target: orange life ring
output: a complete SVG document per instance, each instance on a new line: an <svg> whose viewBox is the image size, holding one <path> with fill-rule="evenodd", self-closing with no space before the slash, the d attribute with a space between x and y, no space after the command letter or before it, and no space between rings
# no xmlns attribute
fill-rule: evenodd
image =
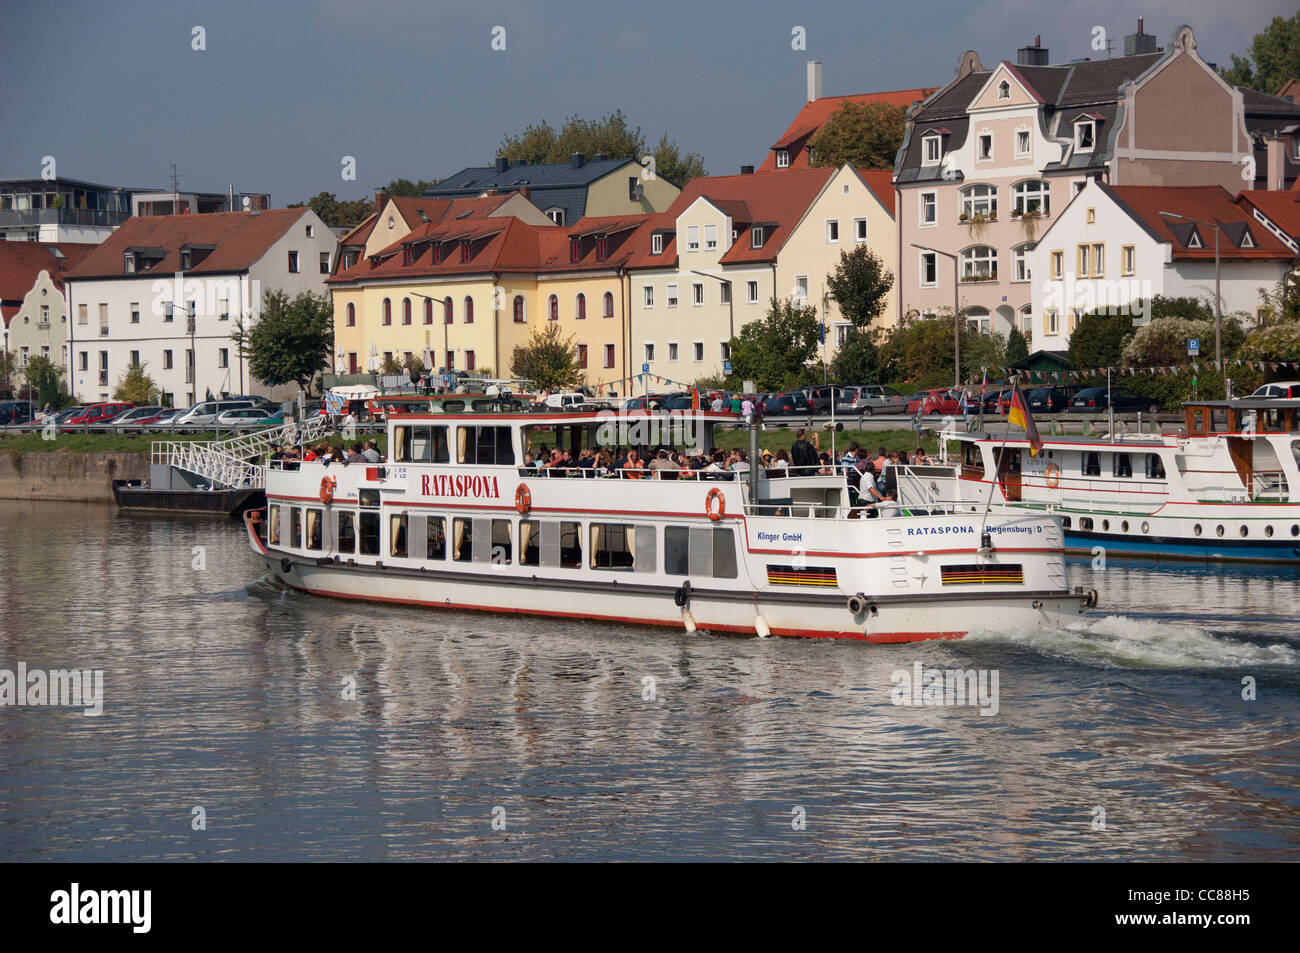
<svg viewBox="0 0 1300 953"><path fill-rule="evenodd" d="M722 491L718 487L711 488L706 497L706 513L711 521L719 521L725 513L725 497ZM713 505L716 500L717 506L716 511Z"/></svg>
<svg viewBox="0 0 1300 953"><path fill-rule="evenodd" d="M518 512L522 515L526 515L529 511L531 507L531 493L529 487L522 483L518 485L515 496L515 506Z"/></svg>
<svg viewBox="0 0 1300 953"><path fill-rule="evenodd" d="M328 504L332 501L337 484L336 479L330 476L322 477L320 486L319 497L322 503Z"/></svg>
<svg viewBox="0 0 1300 953"><path fill-rule="evenodd" d="M1054 462L1047 466L1045 473L1046 484L1050 488L1056 488L1059 486L1060 474L1060 469Z"/></svg>

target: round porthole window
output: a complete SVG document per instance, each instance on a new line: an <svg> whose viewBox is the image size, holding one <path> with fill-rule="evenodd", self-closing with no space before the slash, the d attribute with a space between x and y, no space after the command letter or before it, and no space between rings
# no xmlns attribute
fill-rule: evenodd
<svg viewBox="0 0 1300 953"><path fill-rule="evenodd" d="M1109 520L1104 518L1102 525L1102 529L1105 531L1109 531Z"/></svg>
<svg viewBox="0 0 1300 953"><path fill-rule="evenodd" d="M1271 525L1267 525L1264 530L1265 536L1271 538L1274 534L1274 529Z"/></svg>
<svg viewBox="0 0 1300 953"><path fill-rule="evenodd" d="M1144 535L1149 533L1149 523L1145 521L1141 525L1141 531Z"/></svg>
<svg viewBox="0 0 1300 953"><path fill-rule="evenodd" d="M1249 531L1248 526L1243 524L1239 529L1239 535L1244 538L1248 536Z"/></svg>
<svg viewBox="0 0 1300 953"><path fill-rule="evenodd" d="M1293 524L1290 531L1292 536L1295 537L1300 536L1300 525Z"/></svg>
<svg viewBox="0 0 1300 953"><path fill-rule="evenodd" d="M1216 536L1220 537L1224 536L1224 528L1222 524L1221 524L1216 527Z"/></svg>
<svg viewBox="0 0 1300 953"><path fill-rule="evenodd" d="M1202 527L1199 523L1194 526L1194 534L1198 537L1202 535Z"/></svg>
<svg viewBox="0 0 1300 953"><path fill-rule="evenodd" d="M1122 522L1121 527L1122 531L1126 533L1129 531L1129 524L1127 520Z"/></svg>
<svg viewBox="0 0 1300 953"><path fill-rule="evenodd" d="M1071 528L1071 517L1065 516L1063 519L1063 527L1067 529Z"/></svg>

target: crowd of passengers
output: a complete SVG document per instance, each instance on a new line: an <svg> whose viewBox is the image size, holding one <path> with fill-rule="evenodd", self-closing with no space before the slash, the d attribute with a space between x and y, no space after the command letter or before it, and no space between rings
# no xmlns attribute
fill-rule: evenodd
<svg viewBox="0 0 1300 953"><path fill-rule="evenodd" d="M376 441L372 439L365 442L354 442L350 448L344 445L331 446L327 441L313 446L301 446L273 444L267 460L270 467L288 470L297 470L301 462L320 462L327 466L332 463L344 466L355 464L378 464L382 460Z"/></svg>

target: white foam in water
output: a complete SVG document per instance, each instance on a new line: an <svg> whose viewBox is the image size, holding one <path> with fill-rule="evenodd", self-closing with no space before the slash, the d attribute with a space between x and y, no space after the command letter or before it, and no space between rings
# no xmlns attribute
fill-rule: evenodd
<svg viewBox="0 0 1300 953"><path fill-rule="evenodd" d="M1111 615L1093 619L1064 630L1043 629L990 631L972 631L966 640L973 642L1008 642L1033 648L1049 654L1090 662L1140 668L1212 668L1258 666L1300 667L1300 651L1283 643L1260 645L1186 624Z"/></svg>

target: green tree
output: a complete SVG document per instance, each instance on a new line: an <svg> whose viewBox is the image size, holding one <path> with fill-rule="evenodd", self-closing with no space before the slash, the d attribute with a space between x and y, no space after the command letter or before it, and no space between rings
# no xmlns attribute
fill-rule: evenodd
<svg viewBox="0 0 1300 953"><path fill-rule="evenodd" d="M867 244L856 244L851 251L841 251L839 262L834 272L826 277L826 283L831 296L838 303L841 314L858 329L864 329L884 312L888 294L894 284L894 276Z"/></svg>
<svg viewBox="0 0 1300 953"><path fill-rule="evenodd" d="M1008 365L1013 365L1028 358L1029 352L1028 343L1023 334L1018 328L1013 326L1007 340L1006 356Z"/></svg>
<svg viewBox="0 0 1300 953"><path fill-rule="evenodd" d="M1211 342L1210 352L1205 358L1212 358L1212 346L1215 330L1213 319L1193 319L1177 317L1167 317L1160 320L1155 320L1137 329L1123 349L1122 361L1129 366L1157 366L1180 365L1188 362L1187 341L1192 338ZM1239 321L1234 317L1225 317L1222 321L1222 349L1225 360L1231 358L1242 345L1245 335Z"/></svg>
<svg viewBox="0 0 1300 953"><path fill-rule="evenodd" d="M816 354L820 339L819 325L816 308L799 305L791 300L780 301L772 299L765 316L744 326L739 335L731 339L732 382L750 380L761 390L786 389L797 385L807 375L806 367Z"/></svg>
<svg viewBox="0 0 1300 953"><path fill-rule="evenodd" d="M1133 324L1133 318L1127 314L1109 314L1093 312L1081 317L1071 337L1069 347L1069 361L1075 369L1122 366L1124 348L1136 329Z"/></svg>
<svg viewBox="0 0 1300 953"><path fill-rule="evenodd" d="M952 315L929 318L919 318L915 312L908 312L900 324L886 333L879 347L883 380L913 383L920 388L938 387L951 384L954 378L953 362L954 329Z"/></svg>
<svg viewBox="0 0 1300 953"><path fill-rule="evenodd" d="M330 227L352 227L361 223L374 211L373 204L365 199L350 201L341 201L332 193L322 191L308 201L290 204L289 208L309 207Z"/></svg>
<svg viewBox="0 0 1300 953"><path fill-rule="evenodd" d="M291 299L282 291L266 291L263 296L260 315L247 335L243 346L248 356L250 371L256 377L271 386L294 383L301 389L307 389L317 373L328 366L333 352L332 304L328 292L318 296L305 291Z"/></svg>
<svg viewBox="0 0 1300 953"><path fill-rule="evenodd" d="M1173 317L1193 319L1212 319L1214 315L1212 304L1207 300L1191 297L1166 297L1157 295L1150 300L1151 320Z"/></svg>
<svg viewBox="0 0 1300 953"><path fill-rule="evenodd" d="M536 388L554 390L566 390L575 387L582 377L577 364L574 336L562 339L558 324L547 321L544 329L534 331L528 345L514 348L511 363L511 373L513 377L532 381Z"/></svg>
<svg viewBox="0 0 1300 953"><path fill-rule="evenodd" d="M145 370L145 363L131 364L119 379L113 394L113 400L130 402L142 406L156 405L159 397L159 388Z"/></svg>
<svg viewBox="0 0 1300 953"><path fill-rule="evenodd" d="M394 376L401 375L404 369L401 361L391 354L390 354L380 362L378 373L382 376Z"/></svg>
<svg viewBox="0 0 1300 953"><path fill-rule="evenodd" d="M892 169L903 138L906 110L884 103L855 103L848 101L834 111L809 142L812 151L810 164L817 167L840 166L847 163L857 168Z"/></svg>
<svg viewBox="0 0 1300 953"><path fill-rule="evenodd" d="M979 381L983 379L986 371L989 380L999 379L1006 375L999 369L1007 364L1007 338L1000 333L979 331L964 323L961 336L961 349L963 381Z"/></svg>
<svg viewBox="0 0 1300 953"><path fill-rule="evenodd" d="M1249 56L1244 58L1232 54L1232 67L1221 71L1225 80L1235 85L1244 86L1274 96L1290 78L1300 77L1300 11L1287 20L1277 15L1265 30L1254 37Z"/></svg>
<svg viewBox="0 0 1300 953"><path fill-rule="evenodd" d="M844 384L866 384L879 382L881 372L879 351L869 332L855 328L850 330L843 345L839 349L832 362L830 371L832 380Z"/></svg>
<svg viewBox="0 0 1300 953"><path fill-rule="evenodd" d="M1263 322L1270 324L1277 322L1300 322L1300 272L1292 270L1271 290L1259 289L1264 308Z"/></svg>
<svg viewBox="0 0 1300 953"><path fill-rule="evenodd" d="M17 368L18 358L17 352L5 350L0 350L0 387L11 388Z"/></svg>
<svg viewBox="0 0 1300 953"><path fill-rule="evenodd" d="M1289 321L1282 323L1270 324L1253 330L1247 335L1239 352L1241 357L1248 360L1261 360L1279 362L1300 362L1300 321ZM1295 376L1288 369L1289 376Z"/></svg>
<svg viewBox="0 0 1300 953"><path fill-rule="evenodd" d="M438 180L420 180L414 183L405 178L399 178L392 181L380 191L390 196L409 197L422 197L425 191L436 185Z"/></svg>
<svg viewBox="0 0 1300 953"><path fill-rule="evenodd" d="M58 406L60 397L62 372L56 365L43 355L38 355L31 358L24 369L24 374L30 393L36 393L34 403L43 406L47 401L53 406Z"/></svg>
<svg viewBox="0 0 1300 953"><path fill-rule="evenodd" d="M682 154L676 142L670 139L665 132L651 153L654 158L655 174L681 189L692 179L707 175L701 156L693 152Z"/></svg>

